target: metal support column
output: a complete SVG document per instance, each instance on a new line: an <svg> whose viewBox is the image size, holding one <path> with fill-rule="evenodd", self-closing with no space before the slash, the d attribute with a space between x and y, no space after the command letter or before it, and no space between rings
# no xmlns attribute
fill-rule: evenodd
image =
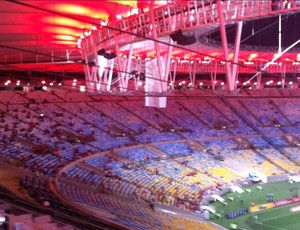
<svg viewBox="0 0 300 230"><path fill-rule="evenodd" d="M131 68L132 59L133 49L133 44L134 43L130 44L129 53L127 58L127 62L125 59L126 63L126 68L123 81L123 87L124 85L127 89L128 88L129 74L130 76Z"/></svg>
<svg viewBox="0 0 300 230"><path fill-rule="evenodd" d="M257 89L261 89L262 88L261 83L262 74L260 71L257 75ZM262 63L260 61L259 65L259 69L263 68L262 67Z"/></svg>
<svg viewBox="0 0 300 230"><path fill-rule="evenodd" d="M118 66L117 71L117 75L119 80L118 84L119 88L119 91L124 92L128 91L127 90L127 85L125 85L125 76L126 78L125 70L123 67L120 52L119 41L118 36L118 32L117 30L113 30L112 32L114 41L115 41L115 50L117 66ZM110 22L112 27L115 27L116 20L114 16Z"/></svg>
<svg viewBox="0 0 300 230"><path fill-rule="evenodd" d="M228 45L226 33L225 22L224 16L222 3L221 1L217 1L219 17L220 28L222 43L224 54L226 70L226 77L228 88L231 91L235 90L234 89L234 78L232 77L231 68L229 57Z"/></svg>
<svg viewBox="0 0 300 230"><path fill-rule="evenodd" d="M178 61L176 60L174 60L174 63L173 74L170 73L170 80L168 80L172 83L171 86L171 90L175 90L174 89L175 84L176 76Z"/></svg>
<svg viewBox="0 0 300 230"><path fill-rule="evenodd" d="M85 85L87 90L89 91L93 91L94 89L93 90L93 85L92 78L89 66L88 65L88 56L87 58L85 43L83 43L82 54L82 55L84 59L82 62L83 62L83 64L85 75Z"/></svg>
<svg viewBox="0 0 300 230"><path fill-rule="evenodd" d="M190 64L189 68L190 66L189 72L191 87L194 88L195 88L195 84L196 70L196 63L194 62L192 63L190 63Z"/></svg>
<svg viewBox="0 0 300 230"><path fill-rule="evenodd" d="M284 90L285 86L286 72L286 65L283 65L282 68L281 76L282 74L281 82L281 86Z"/></svg>
<svg viewBox="0 0 300 230"><path fill-rule="evenodd" d="M240 45L241 37L243 22L241 21L240 20L237 24L236 36L235 36L234 53L233 61L232 72L232 78L234 78L234 89L238 88L237 87L236 83L237 77L238 61L239 53L239 49Z"/></svg>
<svg viewBox="0 0 300 230"><path fill-rule="evenodd" d="M281 37L282 39L281 30L281 23L282 25L281 20L281 15L279 15L279 20L278 25L279 23L278 34L278 53L281 54L282 50L282 46L281 43L282 45L282 41Z"/></svg>
<svg viewBox="0 0 300 230"><path fill-rule="evenodd" d="M112 59L108 61L108 66L109 66L107 70L108 70L108 77L106 83L106 87L105 87L107 92L108 92L112 89L111 88L113 73L114 64L115 60L113 59Z"/></svg>
<svg viewBox="0 0 300 230"><path fill-rule="evenodd" d="M97 59L96 67L95 67L97 71L97 75L94 75L95 78L96 88L98 91L101 90L105 91L106 88L104 87L103 89L102 85L105 84L103 85L107 84L106 80L104 76L105 71L108 65L107 59L106 59L102 56L98 55Z"/></svg>
<svg viewBox="0 0 300 230"><path fill-rule="evenodd" d="M150 4L150 10L149 8L150 16L150 20L152 28L152 37L154 40L154 45L156 53L156 60L158 68L158 76L160 86L156 88L159 93L162 93L163 91L163 86L162 82L163 78L163 73L161 59L159 43L156 42L157 38L156 24L154 18L154 9L153 11L154 4L154 0L152 0ZM151 77L155 77L155 78L157 77L153 76Z"/></svg>
<svg viewBox="0 0 300 230"><path fill-rule="evenodd" d="M215 90L215 83L217 75L217 68L218 68L217 64L218 66L217 62L214 62L214 65L212 69L211 70L211 77L212 89Z"/></svg>
<svg viewBox="0 0 300 230"><path fill-rule="evenodd" d="M171 58L172 56L173 46L172 46L174 42L173 42L171 38L169 38L169 41L170 45L168 47L167 59L166 63L165 72L163 77L163 81L166 82L168 81L168 77L170 73ZM163 92L167 91L167 85L165 82L163 85Z"/></svg>

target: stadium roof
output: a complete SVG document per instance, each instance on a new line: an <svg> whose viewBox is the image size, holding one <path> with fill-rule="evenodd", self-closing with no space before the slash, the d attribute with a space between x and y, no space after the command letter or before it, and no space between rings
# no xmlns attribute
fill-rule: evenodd
<svg viewBox="0 0 300 230"><path fill-rule="evenodd" d="M129 1L119 0L80 0L49 0L45 1L11 0L1 0L0 21L0 68L3 71L37 69L43 72L79 72L83 73L82 58L80 51L77 46L77 42L81 35L86 31L92 29L93 25L99 25L103 22L107 22L113 17L120 16L127 17L143 3L143 8L149 7L149 1L127 0ZM268 46L277 47L278 41L278 15L268 19L244 22L241 48L246 47L254 50L254 54L258 52L257 47L261 46ZM300 23L299 14L293 13L283 16L282 21L283 46L288 46L292 42L300 38L298 27ZM290 61L300 61L300 52L286 57ZM227 29L229 41L233 41L235 33L231 33L234 29L230 27ZM219 32L208 34L208 37L218 41ZM246 52L240 58L247 61L252 54L251 52ZM274 52L260 57L266 60L272 60ZM154 1L156 7L173 1ZM185 51L178 51L177 55L184 57L189 56ZM207 50L201 50L202 53L212 52L210 48L206 47ZM222 46L218 48L222 53ZM212 51L215 52L215 46Z"/></svg>

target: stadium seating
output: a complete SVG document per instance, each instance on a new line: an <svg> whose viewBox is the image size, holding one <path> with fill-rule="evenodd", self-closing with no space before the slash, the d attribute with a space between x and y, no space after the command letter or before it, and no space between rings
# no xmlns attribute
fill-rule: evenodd
<svg viewBox="0 0 300 230"><path fill-rule="evenodd" d="M221 159L233 159L241 165L252 169L266 176L279 175L286 173L298 173L300 163L297 144L300 137L298 133L297 117L293 112L293 106L297 107L297 101L293 98L269 98L265 96L257 100L246 98L211 98L202 97L197 100L193 97L183 100L179 97L170 99L167 109L144 107L141 98L137 97L132 100L125 100L121 97L89 96L69 91L65 97L62 91L53 92L35 91L27 93L17 92L0 93L0 147L3 160L40 175L58 176L58 189L66 199L84 204L106 207L107 211L119 217L112 220L128 226L137 226L141 229L146 229L153 225L155 219L160 218L160 222L155 225L158 230L162 226L173 226L180 222L182 226L197 229L200 223L155 213L147 207L133 213L127 201L129 197L133 202L148 205L153 201L163 204L187 210L197 211L200 205L192 207L193 202L201 202L202 193L218 186L242 180L243 176L227 167ZM146 215L152 216L148 222L141 222ZM114 195L117 200L106 194ZM89 191L84 191L79 187L85 188Z"/></svg>

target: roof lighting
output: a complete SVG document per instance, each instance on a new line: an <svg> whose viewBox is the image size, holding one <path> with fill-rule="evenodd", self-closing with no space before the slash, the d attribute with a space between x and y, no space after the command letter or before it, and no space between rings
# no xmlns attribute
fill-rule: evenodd
<svg viewBox="0 0 300 230"><path fill-rule="evenodd" d="M107 24L107 22L105 21L101 21L100 24L102 26L106 26ZM122 19L122 16L120 15L117 15L116 18L118 19ZM119 16L120 18L117 17Z"/></svg>
<svg viewBox="0 0 300 230"><path fill-rule="evenodd" d="M0 225L2 225L2 224L6 219L5 215L1 214L0 217Z"/></svg>
<svg viewBox="0 0 300 230"><path fill-rule="evenodd" d="M91 35L91 31L86 31L83 33L85 34L83 35L87 37Z"/></svg>
<svg viewBox="0 0 300 230"><path fill-rule="evenodd" d="M86 90L85 86L83 85L81 85L79 89L80 92L85 92Z"/></svg>
<svg viewBox="0 0 300 230"><path fill-rule="evenodd" d="M139 10L137 8L133 8L131 11L132 16L134 14L138 14Z"/></svg>

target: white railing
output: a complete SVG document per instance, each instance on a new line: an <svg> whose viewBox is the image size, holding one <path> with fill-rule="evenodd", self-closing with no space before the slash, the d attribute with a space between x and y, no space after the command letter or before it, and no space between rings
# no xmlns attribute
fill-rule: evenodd
<svg viewBox="0 0 300 230"><path fill-rule="evenodd" d="M226 73L226 68L225 64L211 62L206 64L197 62L192 63L188 62L173 62L170 67L171 71L175 70L175 68L177 72L188 73L192 70L196 73L215 73L213 72L222 73ZM265 70L264 68L264 72L273 73L299 73L300 71L300 65L289 63L281 63L283 64L279 64L269 65ZM256 63L252 64L240 64L238 67L238 73L247 73L251 74L252 73L254 74L258 72L266 63ZM196 65L195 67L193 66Z"/></svg>
<svg viewBox="0 0 300 230"><path fill-rule="evenodd" d="M158 35L161 36L169 34L179 29L186 30L205 26L209 24L215 24L219 23L218 10L217 3L204 3L207 1L199 0L193 1L185 1L161 7L154 9L154 26ZM120 20L114 25L101 28L101 29L92 31L90 35L82 40L82 45L83 53L90 54L101 48L106 47L108 50L114 48L117 41L119 45L131 43L146 39L152 39L153 35L150 17L150 12L136 15ZM223 2L223 12L227 23L242 20L248 20L260 17L267 17L278 14L284 14L292 12L300 11L300 6L290 3L291 4L276 3L277 5L272 4L272 0L258 0L254 1L244 0L228 0Z"/></svg>

